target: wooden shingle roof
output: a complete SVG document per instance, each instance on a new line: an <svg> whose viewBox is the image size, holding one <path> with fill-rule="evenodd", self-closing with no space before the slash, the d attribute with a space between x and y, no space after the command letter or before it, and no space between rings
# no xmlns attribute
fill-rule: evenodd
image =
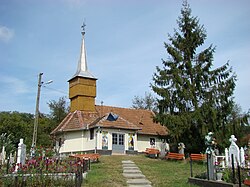
<svg viewBox="0 0 250 187"><path fill-rule="evenodd" d="M153 118L154 114L152 111L139 109L122 108L109 106L96 106L96 112L91 112L77 111L69 113L65 118L51 133L52 134L61 133L59 132L81 130L85 129L94 128L98 126L105 128L112 128L125 129L136 130L140 134L156 135L167 136L168 132L167 128L162 126L159 124L153 122ZM107 118L109 114L113 114L119 117L115 120L108 120Z"/></svg>

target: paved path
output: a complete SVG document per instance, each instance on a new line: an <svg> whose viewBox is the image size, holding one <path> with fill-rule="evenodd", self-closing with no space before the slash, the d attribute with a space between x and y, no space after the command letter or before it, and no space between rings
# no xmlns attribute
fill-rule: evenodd
<svg viewBox="0 0 250 187"><path fill-rule="evenodd" d="M152 187L150 181L146 179L145 174L144 176L138 167L137 167L133 161L127 160L126 161L122 161L123 169L123 176L127 179L127 183L129 187Z"/></svg>

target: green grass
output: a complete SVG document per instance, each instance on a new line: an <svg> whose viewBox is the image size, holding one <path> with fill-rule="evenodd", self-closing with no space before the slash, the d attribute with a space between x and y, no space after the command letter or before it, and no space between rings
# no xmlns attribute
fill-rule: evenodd
<svg viewBox="0 0 250 187"><path fill-rule="evenodd" d="M128 155L124 156L101 156L99 163L93 163L91 166L91 171L88 173L87 178L84 182L83 186L92 187L96 186L99 187L115 187L126 186L126 180L122 174L122 160L130 160L135 162L145 176L152 182L152 186L157 187L189 187L194 186L187 183L188 178L190 175L190 166L188 161L173 161L156 159L152 159L148 158L143 155ZM194 175L198 174L206 170L205 164L200 164L194 163L193 167Z"/></svg>

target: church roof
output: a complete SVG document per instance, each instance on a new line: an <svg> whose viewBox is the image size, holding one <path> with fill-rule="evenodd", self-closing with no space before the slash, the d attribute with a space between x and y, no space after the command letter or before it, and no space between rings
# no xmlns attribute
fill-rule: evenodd
<svg viewBox="0 0 250 187"><path fill-rule="evenodd" d="M135 130L140 130L141 128L117 115L112 113L107 113L102 117L96 120L97 121L89 125L89 128L101 127L108 128L122 129Z"/></svg>
<svg viewBox="0 0 250 187"><path fill-rule="evenodd" d="M165 127L164 127L158 123L155 123L153 120L154 114L152 111L148 110L139 109L125 108L116 107L108 106L96 106L96 110L100 113L107 113L111 112L118 115L124 119L135 125L141 129L137 131L139 134L143 134L160 135L167 135L168 133L168 129Z"/></svg>
<svg viewBox="0 0 250 187"><path fill-rule="evenodd" d="M127 129L132 130L136 130L140 134L157 135L161 135L163 136L168 134L168 131L166 127L164 127L157 123L154 123L153 120L154 113L148 110L136 109L123 108L107 106L96 106L96 112L91 112L77 111L69 113L65 118L50 134L56 134L61 132L70 131L74 131L87 129L99 127L106 128Z"/></svg>

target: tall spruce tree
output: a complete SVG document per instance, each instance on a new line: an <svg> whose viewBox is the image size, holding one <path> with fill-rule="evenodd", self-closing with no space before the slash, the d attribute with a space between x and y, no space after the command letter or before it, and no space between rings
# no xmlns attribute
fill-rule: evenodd
<svg viewBox="0 0 250 187"><path fill-rule="evenodd" d="M198 18L191 15L191 9L188 3L184 0L181 12L181 16L177 19L178 29L175 29L173 35L168 35L169 43L164 43L167 52L169 56L167 60L162 60L163 68L156 66L156 72L153 76L152 90L159 96L157 101L160 112L156 114L155 120L168 128L175 143L182 141L190 151L200 152L203 146L203 141L205 134L209 131L216 132L221 129L225 131L226 125L228 121L228 116L231 112L233 104L233 99L232 97L235 86L236 77L231 68L228 62L218 68L213 69L213 57L215 50L215 46L211 45L204 49L202 47L207 36L203 25L200 25Z"/></svg>

